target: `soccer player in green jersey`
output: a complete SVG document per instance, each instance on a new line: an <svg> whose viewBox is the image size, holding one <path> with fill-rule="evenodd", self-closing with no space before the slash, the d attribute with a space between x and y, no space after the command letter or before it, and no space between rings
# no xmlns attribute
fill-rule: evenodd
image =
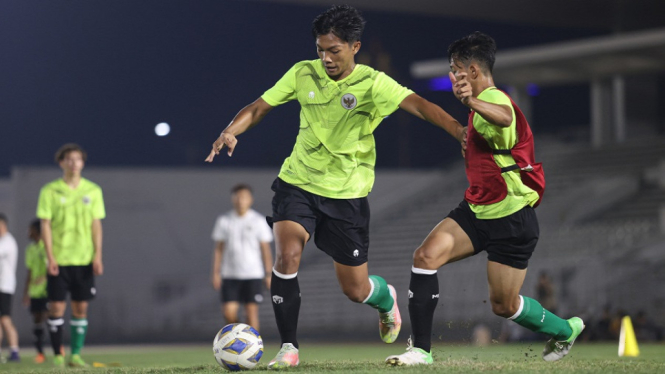
<svg viewBox="0 0 665 374"><path fill-rule="evenodd" d="M216 140L206 161L211 162L225 145L230 157L239 142L236 137L255 125L273 108L292 100L297 100L301 106L299 131L293 151L284 162L278 177L272 185L274 193L272 223L276 241L276 258L272 273L271 298L282 343L282 349L269 364L270 369L295 366L299 363L296 333L300 303L300 293L297 274L304 245L314 234L317 247L332 257L338 281L344 294L352 301L367 304L379 311L380 336L385 343L393 343L397 337L401 324L394 288L378 275L368 275L369 211L367 196L373 186L376 152L373 132L384 118L400 108L445 130L462 143L465 129L445 111L402 86L385 74L355 62L355 56L361 46L360 40L365 22L357 10L349 6L334 6L314 19L312 30L319 59L297 62L275 85L255 101L241 110Z"/></svg>
<svg viewBox="0 0 665 374"><path fill-rule="evenodd" d="M517 165L516 157L522 156L521 150L528 149L529 158L533 158L533 140L529 135L518 140L518 133L531 135L526 119L508 96L494 86L492 71L495 59L496 45L492 38L482 33L476 32L451 44L448 51L451 70L450 76L455 96L471 110L466 152L467 176L471 186L467 191L464 201L436 226L415 252L409 289L409 310L414 340L405 353L388 357L385 361L391 365L432 364L431 343L433 314L439 300L438 268L485 251L488 253L487 273L492 311L499 316L507 318L530 330L552 336L542 355L546 361L557 361L567 354L574 341L584 328L582 320L576 317L564 320L545 309L535 300L520 295L529 259L538 241L539 229L537 218L533 208L539 200L539 193L524 183L520 172L535 172L537 165L533 159L526 167ZM495 192L499 193L487 200Z"/></svg>
<svg viewBox="0 0 665 374"><path fill-rule="evenodd" d="M48 264L47 290L49 303L49 316L48 323L52 346L55 354L54 361L55 366L64 366L65 361L61 351L63 336L64 314L66 307L66 295L70 293L72 316L70 323L71 356L69 366L86 366L80 355L84 342L88 324L87 317L88 302L96 295L94 276L103 275L102 248L102 227L101 220L106 217L101 187L82 177L81 172L84 167L87 155L81 147L75 144L65 144L56 153L56 161L63 171L63 177L45 185L40 192L36 216L41 220L42 237L47 256Z"/></svg>
<svg viewBox="0 0 665 374"><path fill-rule="evenodd" d="M27 270L26 284L24 290L23 305L29 308L32 315L34 324L33 331L35 338L35 345L37 352L35 363L42 364L45 360L43 349L44 333L44 329L43 325L46 320L48 315L47 301L47 259L44 245L41 239L41 221L37 219L32 222L29 227L28 235L30 242L26 248L25 259L25 263Z"/></svg>

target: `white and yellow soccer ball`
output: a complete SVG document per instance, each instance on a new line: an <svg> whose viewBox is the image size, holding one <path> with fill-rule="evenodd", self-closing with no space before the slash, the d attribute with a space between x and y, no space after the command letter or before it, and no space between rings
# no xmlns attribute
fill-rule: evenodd
<svg viewBox="0 0 665 374"><path fill-rule="evenodd" d="M261 336L255 329L248 325L240 323L225 325L216 335L213 342L213 351L215 358L219 365L228 370L233 371L247 370L255 367L259 361L263 353L263 342Z"/></svg>

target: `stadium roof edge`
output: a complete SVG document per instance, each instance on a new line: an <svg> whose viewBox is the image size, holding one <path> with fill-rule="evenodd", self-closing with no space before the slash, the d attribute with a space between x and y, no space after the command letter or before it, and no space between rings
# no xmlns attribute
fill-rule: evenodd
<svg viewBox="0 0 665 374"><path fill-rule="evenodd" d="M493 75L503 83L517 85L531 83L546 85L553 85L588 81L599 78L615 75L645 73L665 70L665 28L578 40L503 51L498 51ZM430 78L445 75L449 72L449 64L446 58L414 62L411 66L411 75L415 78Z"/></svg>

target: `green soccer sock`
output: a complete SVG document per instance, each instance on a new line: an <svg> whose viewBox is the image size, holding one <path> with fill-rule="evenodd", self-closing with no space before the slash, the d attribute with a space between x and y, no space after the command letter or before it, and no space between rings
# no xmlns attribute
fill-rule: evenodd
<svg viewBox="0 0 665 374"><path fill-rule="evenodd" d="M71 342L71 354L80 354L81 349L83 348L86 334L87 333L88 323L87 319L72 318L70 322Z"/></svg>
<svg viewBox="0 0 665 374"><path fill-rule="evenodd" d="M367 298L363 303L367 304L383 313L389 312L392 309L394 302L392 295L391 295L386 281L382 277L374 275L370 275L369 279L372 286L370 294Z"/></svg>
<svg viewBox="0 0 665 374"><path fill-rule="evenodd" d="M558 341L563 341L569 338L573 332L567 321L555 315L546 309L536 300L526 297L520 295L521 301L521 311L514 316L509 318L518 324L532 331L549 335L553 337Z"/></svg>

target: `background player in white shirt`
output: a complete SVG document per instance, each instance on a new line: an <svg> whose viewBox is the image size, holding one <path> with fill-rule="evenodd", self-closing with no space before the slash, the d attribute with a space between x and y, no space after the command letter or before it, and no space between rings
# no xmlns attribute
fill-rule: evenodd
<svg viewBox="0 0 665 374"><path fill-rule="evenodd" d="M18 350L19 350L18 336L10 315L12 298L16 288L16 272L18 252L18 247L16 241L12 235L8 230L7 223L7 218L4 214L0 213L0 324L2 328L0 331L0 343L2 339L2 331L6 334L11 353L9 357L9 361L20 362Z"/></svg>
<svg viewBox="0 0 665 374"><path fill-rule="evenodd" d="M273 239L272 231L268 225L264 216L251 209L253 198L251 188L244 184L239 184L232 189L231 199L234 209L218 217L213 230L212 238L215 242L212 271L212 284L215 290L221 290L222 312L227 323L235 323L239 321L238 312L240 304L244 304L248 324L259 330L258 305L263 299L263 286L270 290L272 258L270 243Z"/></svg>

